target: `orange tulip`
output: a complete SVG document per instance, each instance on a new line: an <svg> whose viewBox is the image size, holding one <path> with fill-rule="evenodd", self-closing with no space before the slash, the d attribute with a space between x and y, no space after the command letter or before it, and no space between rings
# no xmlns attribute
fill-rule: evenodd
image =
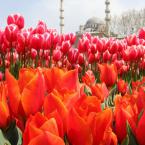
<svg viewBox="0 0 145 145"><path fill-rule="evenodd" d="M23 135L23 145L39 145L43 144L56 145L65 145L64 142L59 136L57 124L54 118L49 119L49 120L44 116L38 112L34 116L30 116L30 117L27 121L25 129Z"/></svg>
<svg viewBox="0 0 145 145"><path fill-rule="evenodd" d="M96 85L91 87L92 95L96 96L100 101L101 99L101 102L105 102L103 101L108 97L109 93L108 89L107 88L105 83L101 83L103 84L96 84Z"/></svg>
<svg viewBox="0 0 145 145"><path fill-rule="evenodd" d="M89 86L92 86L95 82L95 77L92 71L90 70L88 70L82 78L83 83L84 83Z"/></svg>
<svg viewBox="0 0 145 145"><path fill-rule="evenodd" d="M103 111L98 113L93 112L89 114L88 119L88 123L91 128L93 135L93 145L101 145L102 141L103 143L105 132L110 128L112 121L112 111L111 109L107 109Z"/></svg>
<svg viewBox="0 0 145 145"><path fill-rule="evenodd" d="M8 106L7 101L6 94L7 96L7 90L6 86L2 81L0 84L0 128L4 128L7 127L7 126L9 122L10 115Z"/></svg>
<svg viewBox="0 0 145 145"><path fill-rule="evenodd" d="M118 145L118 143L117 136L113 133L111 128L109 128L109 129L105 131L103 140L101 144L99 145Z"/></svg>
<svg viewBox="0 0 145 145"><path fill-rule="evenodd" d="M140 145L145 145L145 132L144 134L145 128L145 112L144 112L138 123L136 130L136 137L139 144Z"/></svg>
<svg viewBox="0 0 145 145"><path fill-rule="evenodd" d="M121 79L117 82L118 93L119 91L123 96L127 91L127 83L125 83L125 81Z"/></svg>
<svg viewBox="0 0 145 145"><path fill-rule="evenodd" d="M74 106L77 112L80 116L86 120L87 119L89 114L92 112L100 112L101 110L101 101L95 96L81 96L78 100Z"/></svg>
<svg viewBox="0 0 145 145"><path fill-rule="evenodd" d="M49 118L52 114L52 117L56 118L56 120L58 123L62 122L63 124L63 129L61 128L59 128L60 134L62 134L62 130L65 131L66 131L66 119L68 112L68 110L65 105L62 101L60 97L61 97L60 94L56 94L58 93L54 91L48 95L45 99L44 104L44 114ZM64 136L64 131L63 134ZM62 124L61 125L62 127Z"/></svg>
<svg viewBox="0 0 145 145"><path fill-rule="evenodd" d="M70 144L75 145L92 145L93 140L91 130L88 125L86 121L82 118L79 115L76 111L75 109L71 109L69 112L67 120L67 133L68 139L70 143Z"/></svg>
<svg viewBox="0 0 145 145"><path fill-rule="evenodd" d="M127 121L128 121L134 133L135 132L135 128L136 124L135 126L136 118L136 113L134 112L134 108L133 104L132 104L128 101L131 101L126 97L130 97L128 96L124 96L123 98L120 96L116 96L115 103L115 113L114 111L115 119L115 131L119 141L121 143L126 136L127 132L126 131L126 127Z"/></svg>
<svg viewBox="0 0 145 145"><path fill-rule="evenodd" d="M76 92L78 89L79 82L78 81L78 72L77 70L73 70L69 71L66 72L58 68L54 68L50 69L45 69L43 73L44 73L45 80L48 93L52 92L54 88L55 89L58 91L63 92Z"/></svg>
<svg viewBox="0 0 145 145"><path fill-rule="evenodd" d="M114 85L117 80L117 69L115 65L113 64L98 64L98 66L100 70L100 80L106 84L107 86L111 86Z"/></svg>
<svg viewBox="0 0 145 145"><path fill-rule="evenodd" d="M7 69L6 72L6 80L8 88L8 94L10 107L14 115L17 116L21 115L21 117L25 117L35 113L41 109L44 99L44 89L45 91L44 80L42 74L38 69L34 72L28 69L25 69L23 73L21 74L21 70L20 69L20 80L17 81L10 73ZM22 77L21 75L23 74L23 78L21 78Z"/></svg>

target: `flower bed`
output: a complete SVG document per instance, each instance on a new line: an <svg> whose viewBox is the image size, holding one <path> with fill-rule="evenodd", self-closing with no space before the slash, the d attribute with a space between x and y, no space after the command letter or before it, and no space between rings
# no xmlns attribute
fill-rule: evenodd
<svg viewBox="0 0 145 145"><path fill-rule="evenodd" d="M76 37L73 33L60 35L53 29L48 29L45 23L40 21L35 28L24 29L24 18L20 15L17 14L8 16L7 21L7 25L4 30L0 30L0 99L0 144L23 145L38 145L42 144L49 145L122 145L145 145L144 135L145 125L145 115L144 111L145 105L145 77L145 28L139 30L138 36L134 34L120 40L113 38L99 38L95 36L91 36L89 33L83 34L78 43L76 48L74 48Z"/></svg>

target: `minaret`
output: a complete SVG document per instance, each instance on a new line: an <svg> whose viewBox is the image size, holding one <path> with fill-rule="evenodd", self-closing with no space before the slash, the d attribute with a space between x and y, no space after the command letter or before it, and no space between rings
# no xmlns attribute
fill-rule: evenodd
<svg viewBox="0 0 145 145"><path fill-rule="evenodd" d="M64 10L63 6L64 0L60 0L60 33L63 34L64 32Z"/></svg>
<svg viewBox="0 0 145 145"><path fill-rule="evenodd" d="M110 35L110 19L111 21L110 16L110 9L109 8L110 2L111 1L107 0L105 2L106 7L105 11L106 17L105 16L106 26L106 33L109 38Z"/></svg>

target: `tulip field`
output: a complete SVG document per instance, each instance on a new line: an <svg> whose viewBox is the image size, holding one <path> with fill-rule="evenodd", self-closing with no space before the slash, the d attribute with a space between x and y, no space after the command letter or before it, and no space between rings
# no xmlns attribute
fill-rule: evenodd
<svg viewBox="0 0 145 145"><path fill-rule="evenodd" d="M78 39L76 35L72 33L66 34L60 34L54 29L50 29L43 21L39 21L35 28L25 28L25 22L23 16L19 14L12 14L7 17L7 24L4 29L0 29L0 145L145 145L145 55L145 28L140 28L136 34L129 35L122 39L112 38L100 38L87 33L84 34Z"/></svg>

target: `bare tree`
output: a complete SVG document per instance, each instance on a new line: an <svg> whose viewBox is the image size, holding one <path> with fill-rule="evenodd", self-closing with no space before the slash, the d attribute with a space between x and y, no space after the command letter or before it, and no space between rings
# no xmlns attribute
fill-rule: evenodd
<svg viewBox="0 0 145 145"><path fill-rule="evenodd" d="M142 9L138 11L133 9L134 10L130 10L125 12L118 16L114 16L112 17L111 26L111 32L116 33L116 34L125 36L126 35L137 32L139 28L144 27L145 27L145 8L143 9Z"/></svg>

